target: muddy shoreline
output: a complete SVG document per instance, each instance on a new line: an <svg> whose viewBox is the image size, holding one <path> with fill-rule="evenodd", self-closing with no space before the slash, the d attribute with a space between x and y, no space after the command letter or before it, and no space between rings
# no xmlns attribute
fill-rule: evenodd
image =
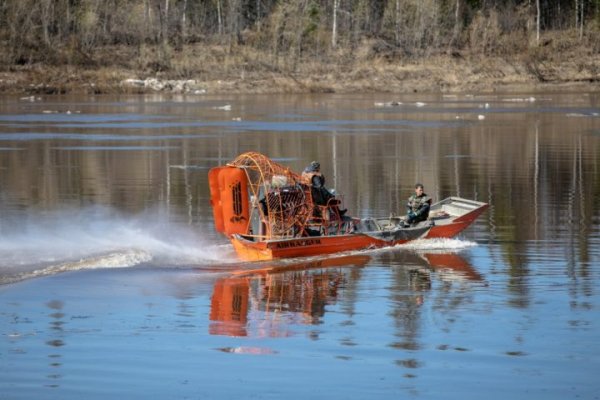
<svg viewBox="0 0 600 400"><path fill-rule="evenodd" d="M529 61L486 58L479 60L456 59L452 56L441 56L407 63L376 60L358 65L308 65L296 72L292 72L261 66L246 65L242 68L231 67L221 69L219 65L204 65L202 71L190 73L183 77L175 72L155 72L113 67L91 68L41 65L15 66L0 72L0 92L6 94L119 94L182 93L198 95L232 93L249 94L308 93L360 93L377 92L400 93L447 93L473 91L484 92L581 89L594 90L600 89L600 56L590 56L583 60L533 64Z"/></svg>

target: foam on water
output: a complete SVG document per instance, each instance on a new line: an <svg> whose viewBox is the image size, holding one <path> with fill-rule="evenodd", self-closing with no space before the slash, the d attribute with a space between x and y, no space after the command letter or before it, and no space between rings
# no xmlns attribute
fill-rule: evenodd
<svg viewBox="0 0 600 400"><path fill-rule="evenodd" d="M396 246L397 248L408 249L418 251L442 251L446 252L451 251L458 251L472 247L477 246L477 243L472 241L457 239L437 238L435 239L420 239Z"/></svg>
<svg viewBox="0 0 600 400"><path fill-rule="evenodd" d="M51 264L38 267L30 271L15 271L11 274L0 274L0 284L5 284L12 283L27 279L51 275L64 272L103 268L123 268L135 266L152 260L152 255L144 251L134 249L94 256L89 256L77 261L69 261L56 264Z"/></svg>

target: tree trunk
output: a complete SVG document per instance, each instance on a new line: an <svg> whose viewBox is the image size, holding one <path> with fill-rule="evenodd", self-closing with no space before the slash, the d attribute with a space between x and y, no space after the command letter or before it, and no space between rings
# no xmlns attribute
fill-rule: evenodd
<svg viewBox="0 0 600 400"><path fill-rule="evenodd" d="M186 24L187 4L187 0L184 0L183 3L183 7L181 21L181 35L184 42L185 42L186 36Z"/></svg>
<svg viewBox="0 0 600 400"><path fill-rule="evenodd" d="M458 37L460 33L460 0L456 0L455 13L455 23L453 36L452 41L454 45L458 39Z"/></svg>
<svg viewBox="0 0 600 400"><path fill-rule="evenodd" d="M151 10L149 2L151 0L145 0L144 3L144 29L143 27L144 34L143 32L144 40L148 38L151 31L150 28L152 24Z"/></svg>
<svg viewBox="0 0 600 400"><path fill-rule="evenodd" d="M536 0L537 15L536 22L536 40L538 45L539 45L540 35L540 18L541 14L540 5L540 0Z"/></svg>
<svg viewBox="0 0 600 400"><path fill-rule="evenodd" d="M162 40L165 45L168 41L169 21L169 0L165 0L164 6L162 30Z"/></svg>
<svg viewBox="0 0 600 400"><path fill-rule="evenodd" d="M218 32L219 36L221 36L223 32L223 26L222 13L222 9L221 0L217 0L217 12L218 28Z"/></svg>
<svg viewBox="0 0 600 400"><path fill-rule="evenodd" d="M396 0L395 3L395 36L396 46L400 46L400 16L401 18L400 9L400 0Z"/></svg>
<svg viewBox="0 0 600 400"><path fill-rule="evenodd" d="M337 14L339 6L339 1L341 0L334 0L333 9L333 14L332 35L332 41L331 43L333 48L335 49L337 45Z"/></svg>
<svg viewBox="0 0 600 400"><path fill-rule="evenodd" d="M229 0L228 3L229 10L228 11L228 23L229 51L232 52L232 44L240 44L241 32L241 24L240 22L241 4L240 0Z"/></svg>
<svg viewBox="0 0 600 400"><path fill-rule="evenodd" d="M575 0L575 29L578 29L579 25L579 1L577 0Z"/></svg>
<svg viewBox="0 0 600 400"><path fill-rule="evenodd" d="M44 43L48 46L50 45L49 32L49 21L50 17L49 13L50 3L49 1L46 1L41 5L42 9L42 21L43 29Z"/></svg>
<svg viewBox="0 0 600 400"><path fill-rule="evenodd" d="M585 0L581 0L580 8L581 10L579 21L580 25L580 32L579 36L581 40L583 36L584 20L584 10Z"/></svg>
<svg viewBox="0 0 600 400"><path fill-rule="evenodd" d="M257 30L260 31L261 25L261 4L260 0L256 0L256 22Z"/></svg>

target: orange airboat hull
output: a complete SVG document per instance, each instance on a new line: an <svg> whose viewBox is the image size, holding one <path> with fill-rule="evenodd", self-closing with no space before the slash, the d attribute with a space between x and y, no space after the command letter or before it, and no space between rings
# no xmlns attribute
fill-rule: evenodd
<svg viewBox="0 0 600 400"><path fill-rule="evenodd" d="M255 242L245 239L239 235L234 235L230 238L236 252L241 259L248 261L265 261L280 258L286 258L305 257L352 251L388 247L408 242L408 240L387 241L381 240L362 234L349 234L345 235L310 237Z"/></svg>

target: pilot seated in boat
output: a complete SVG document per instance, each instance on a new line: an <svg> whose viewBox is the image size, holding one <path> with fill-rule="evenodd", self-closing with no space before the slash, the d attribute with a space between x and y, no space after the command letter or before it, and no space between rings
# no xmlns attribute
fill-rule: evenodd
<svg viewBox="0 0 600 400"><path fill-rule="evenodd" d="M424 186L420 183L415 184L415 193L409 197L407 205L407 217L404 224L410 225L414 225L422 221L427 220L432 200L431 197L424 193Z"/></svg>
<svg viewBox="0 0 600 400"><path fill-rule="evenodd" d="M301 177L303 183L311 187L311 193L314 203L319 206L329 206L342 217L343 217L347 210L346 209L340 210L336 206L340 203L335 199L335 195L330 192L325 186L325 178L320 171L320 163L316 161L312 161L304 170Z"/></svg>

